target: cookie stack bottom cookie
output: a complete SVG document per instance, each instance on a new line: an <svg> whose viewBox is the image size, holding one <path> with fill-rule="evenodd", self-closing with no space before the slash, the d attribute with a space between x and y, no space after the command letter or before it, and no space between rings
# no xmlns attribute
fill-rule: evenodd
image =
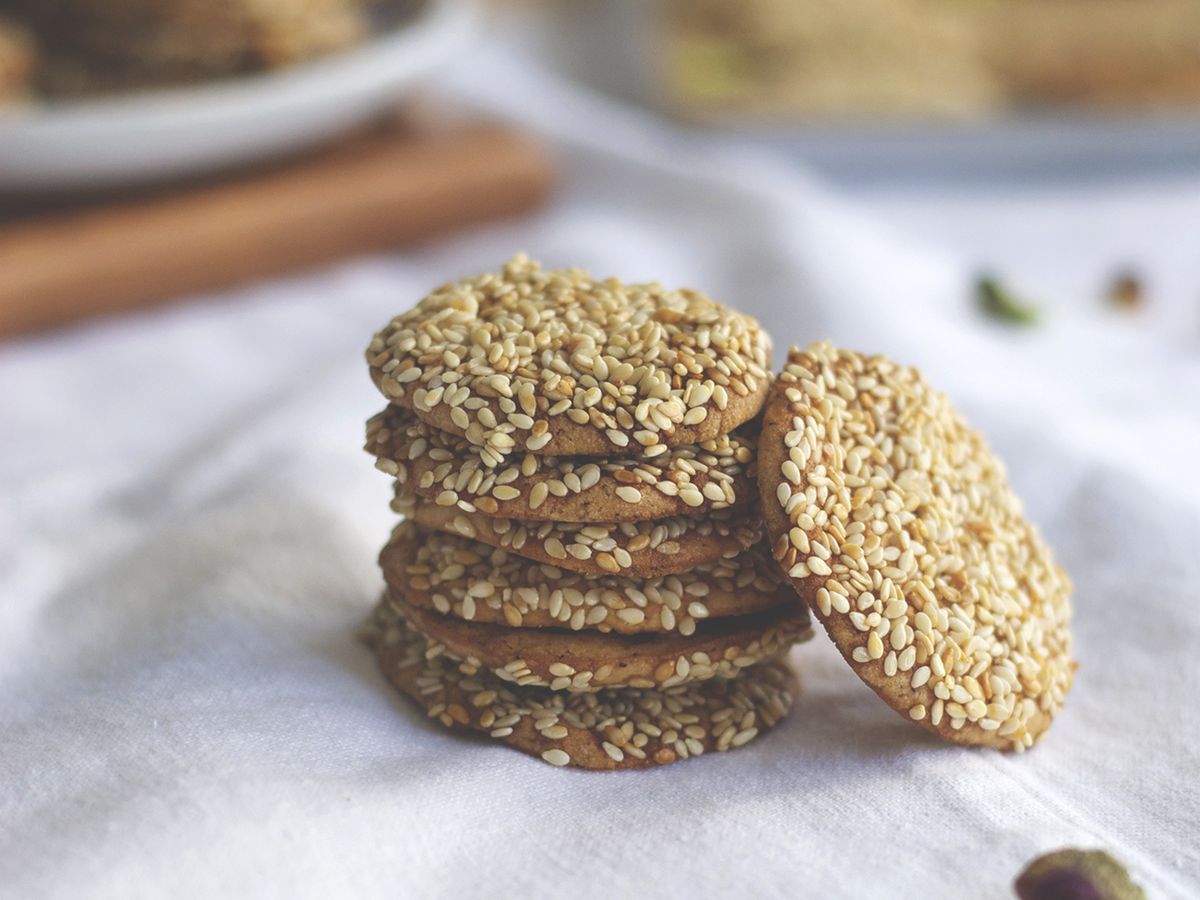
<svg viewBox="0 0 1200 900"><path fill-rule="evenodd" d="M795 688L794 675L778 659L759 665L736 677L661 688L637 688L581 693L514 685L466 661L457 662L431 651L426 640L385 599L379 603L364 635L377 654L385 676L446 727L474 729L554 765L599 770L643 768L743 746L778 723L790 709Z"/></svg>

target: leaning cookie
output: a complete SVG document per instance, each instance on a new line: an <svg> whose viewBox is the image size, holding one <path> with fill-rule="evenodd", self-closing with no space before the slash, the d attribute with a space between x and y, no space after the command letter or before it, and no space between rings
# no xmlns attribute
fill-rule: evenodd
<svg viewBox="0 0 1200 900"><path fill-rule="evenodd" d="M519 255L498 271L442 286L375 335L366 352L372 378L390 402L406 407L435 428L461 435L499 459L524 451L560 455L624 455L713 440L757 415L769 385L770 339L753 318L733 311L691 290L668 290L657 284L622 284L615 279L595 280L580 270L548 271Z"/></svg>
<svg viewBox="0 0 1200 900"><path fill-rule="evenodd" d="M778 723L789 711L795 687L794 677L783 663L773 662L751 668L735 679L719 679L671 688L575 693L532 687L521 688L483 671L469 672L443 657L428 658L426 640L385 604L380 605L363 635L376 651L384 675L447 728L464 727L479 731L551 764L597 770L644 768L743 746Z"/></svg>
<svg viewBox="0 0 1200 900"><path fill-rule="evenodd" d="M759 479L765 520L776 558L858 675L898 712L952 742L1014 749L1030 747L1050 725L1072 683L1069 581L1032 525L1025 520L1000 463L981 438L916 371L878 356L867 357L822 343L792 353L768 400L759 449Z"/></svg>
<svg viewBox="0 0 1200 900"><path fill-rule="evenodd" d="M672 634L611 635L594 632L573 632L554 629L513 628L458 619L415 607L394 590L387 591L388 602L429 642L428 656L443 655L465 663L472 669L487 669L501 679L525 686L548 687L555 690L588 691L615 688L663 688L715 678L734 678L744 669L778 658L794 644L812 637L809 617L801 605L795 604L756 615L709 622L690 638Z"/></svg>
<svg viewBox="0 0 1200 900"><path fill-rule="evenodd" d="M398 494L424 497L442 506L518 520L615 523L665 518L685 514L699 514L752 504L757 498L753 482L754 436L726 435L704 443L671 448L653 460L622 458L557 457L526 454L503 460L503 466L487 465L482 449L463 438L434 429L406 410L391 406L368 421L365 450L376 457L377 468L396 477Z"/></svg>
<svg viewBox="0 0 1200 900"><path fill-rule="evenodd" d="M755 614L796 602L792 592L769 559L765 548L751 550L733 559L702 564L683 574L640 578L621 575L588 576L538 562L455 535L428 531L408 521L397 526L378 558L386 581L413 605L464 620L502 624L515 628L555 628L628 634L675 631L684 636L693 634L700 620Z"/></svg>
<svg viewBox="0 0 1200 900"><path fill-rule="evenodd" d="M686 572L698 566L736 557L762 541L762 518L756 508L716 511L702 517L677 516L664 519L622 523L534 522L495 517L418 500L410 495L398 494L391 505L394 511L423 526L467 537L539 562L590 575L620 574L638 577L652 577Z"/></svg>

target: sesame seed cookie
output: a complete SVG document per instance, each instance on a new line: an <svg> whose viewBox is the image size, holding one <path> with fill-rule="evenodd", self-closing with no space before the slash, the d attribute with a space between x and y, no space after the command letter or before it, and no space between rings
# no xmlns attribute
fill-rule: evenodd
<svg viewBox="0 0 1200 900"><path fill-rule="evenodd" d="M548 271L523 256L516 256L499 271L443 285L374 336L366 352L372 378L389 401L409 409L435 428L461 435L499 462L513 452L577 455L653 454L666 448L703 442L727 433L759 412L769 383L770 339L757 322L690 290L668 290L657 284L623 284L615 279L595 280L579 269Z"/></svg>
<svg viewBox="0 0 1200 900"><path fill-rule="evenodd" d="M394 611L381 602L363 636L375 648L384 675L446 728L464 727L480 732L553 765L605 770L644 768L743 746L778 723L790 709L795 688L794 676L783 663L773 662L751 668L732 680L718 679L670 688L578 693L517 686L462 663L457 665L443 657L427 657L427 642Z"/></svg>
<svg viewBox="0 0 1200 900"><path fill-rule="evenodd" d="M616 523L666 518L684 514L696 515L754 503L758 497L752 480L755 440L728 434L703 443L672 448L655 459L543 456L530 453L512 457L496 468L485 462L486 451L466 439L435 429L405 410L393 406L368 420L365 450L375 456L377 468L396 477L398 494L428 498L440 505L498 517L537 521Z"/></svg>
<svg viewBox="0 0 1200 900"><path fill-rule="evenodd" d="M583 691L629 687L667 687L715 678L733 678L745 668L775 659L795 644L811 637L810 619L801 604L793 604L755 615L708 622L689 638L674 634L617 635L549 629L516 628L449 617L410 605L394 590L388 590L388 601L429 643L428 656L444 655L475 667L488 669L499 678L524 686L534 685L558 690Z"/></svg>
<svg viewBox="0 0 1200 900"><path fill-rule="evenodd" d="M385 580L411 604L465 620L505 624L511 627L580 629L627 634L676 631L685 636L694 633L698 621L763 612L783 605L796 606L794 595L762 548L734 558L696 566L688 573L647 578L612 575L589 576L541 563L455 535L428 531L408 522L399 525L379 555Z"/></svg>
<svg viewBox="0 0 1200 900"><path fill-rule="evenodd" d="M680 516L634 523L528 522L465 512L459 509L398 497L391 504L394 511L423 526L472 539L550 565L589 575L619 574L644 578L687 572L697 566L734 558L759 543L763 536L762 519L757 509L717 511L703 518Z"/></svg>
<svg viewBox="0 0 1200 900"><path fill-rule="evenodd" d="M768 401L759 449L763 511L775 556L856 673L898 712L952 742L1018 750L1031 746L1050 725L1072 683L1070 582L1033 526L1025 519L1000 462L981 439L915 369L818 343L802 352L794 347Z"/></svg>

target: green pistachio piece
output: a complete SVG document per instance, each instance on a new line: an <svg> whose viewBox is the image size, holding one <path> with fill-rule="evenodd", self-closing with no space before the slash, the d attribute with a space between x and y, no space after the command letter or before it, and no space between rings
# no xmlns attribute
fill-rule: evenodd
<svg viewBox="0 0 1200 900"><path fill-rule="evenodd" d="M1031 862L1016 880L1014 887L1019 900L1146 900L1146 893L1133 882L1124 866L1104 851L1067 848L1040 856Z"/></svg>
<svg viewBox="0 0 1200 900"><path fill-rule="evenodd" d="M982 310L990 317L1011 323L1025 325L1037 323L1038 315L1036 309L1016 299L1009 290L996 279L989 276L981 276L977 281L976 290Z"/></svg>

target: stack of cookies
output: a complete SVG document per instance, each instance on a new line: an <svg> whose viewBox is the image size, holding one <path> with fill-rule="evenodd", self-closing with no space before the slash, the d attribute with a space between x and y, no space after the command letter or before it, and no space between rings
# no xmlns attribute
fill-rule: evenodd
<svg viewBox="0 0 1200 900"><path fill-rule="evenodd" d="M645 767L743 745L780 720L791 704L792 678L783 661L792 644L811 635L808 616L765 549L754 476L758 415L768 393L770 340L754 320L690 291L593 279L580 270L548 271L519 256L500 271L443 286L376 334L366 353L373 379L390 404L368 422L366 448L395 480L395 509L405 517L379 556L387 587L369 630L385 674L443 724L477 729L553 764L599 769Z"/></svg>

